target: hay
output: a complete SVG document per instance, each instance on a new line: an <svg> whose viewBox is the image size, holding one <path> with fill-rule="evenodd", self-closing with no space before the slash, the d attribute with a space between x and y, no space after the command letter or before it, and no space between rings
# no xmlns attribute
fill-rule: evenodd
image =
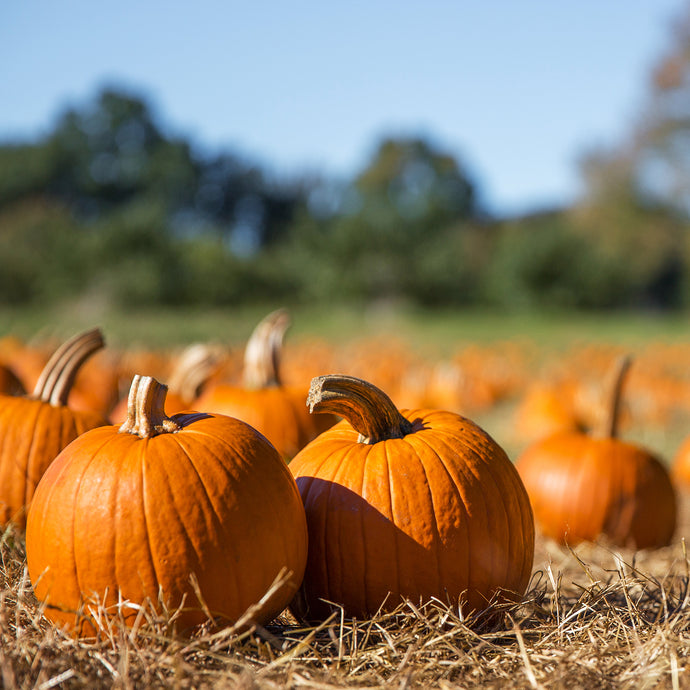
<svg viewBox="0 0 690 690"><path fill-rule="evenodd" d="M689 657L690 647L690 562L682 536L687 531L688 497L682 501L681 525L675 543L661 550L637 553L620 551L603 544L583 544L572 550L539 538L531 587L520 604L495 604L479 616L464 621L457 608L442 602L402 603L393 613L381 613L369 620L348 620L338 612L318 627L304 627L286 613L265 629L200 630L191 640L174 639L169 631L174 612L162 617L144 609L134 630L110 620L97 641L77 641L53 628L43 617L27 576L22 535L11 527L2 534L0 582L0 678L3 688L157 688L390 688L556 688L690 688Z"/></svg>

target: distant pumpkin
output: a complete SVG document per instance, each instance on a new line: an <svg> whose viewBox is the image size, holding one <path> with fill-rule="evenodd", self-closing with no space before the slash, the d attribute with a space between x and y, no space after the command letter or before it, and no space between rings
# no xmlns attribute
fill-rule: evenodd
<svg viewBox="0 0 690 690"><path fill-rule="evenodd" d="M618 423L623 385L631 363L630 357L623 357L617 365L611 390L610 412L604 431L596 435L573 431L558 432L529 446L518 459L516 464L530 497L536 521L544 534L562 543L573 545L585 540L592 541L604 536L616 545L641 549L659 547L668 544L674 533L676 522L676 498L668 470L658 457L639 445L618 439Z"/></svg>
<svg viewBox="0 0 690 690"><path fill-rule="evenodd" d="M116 356L111 352L103 350L87 360L77 374L68 399L68 404L72 409L95 412L105 418L110 420L110 412L117 402L119 397L119 368Z"/></svg>
<svg viewBox="0 0 690 690"><path fill-rule="evenodd" d="M686 437L682 442L677 449L673 459L671 467L672 477L679 487L684 491L690 490L690 437Z"/></svg>
<svg viewBox="0 0 690 690"><path fill-rule="evenodd" d="M10 366L0 364L0 394L5 395L24 395L26 392L25 388L21 381Z"/></svg>
<svg viewBox="0 0 690 690"><path fill-rule="evenodd" d="M279 309L266 316L255 328L245 347L242 384L218 383L208 385L194 403L195 408L236 417L251 425L267 437L283 457L288 461L313 438L338 420L332 415L311 416L304 403L308 387L282 385L280 365L284 335L290 324L290 318L287 310Z"/></svg>
<svg viewBox="0 0 690 690"><path fill-rule="evenodd" d="M576 408L575 401L577 388L573 381L562 381L556 384L548 384L541 382L534 383L526 389L516 409L514 427L518 437L528 443L532 443L559 431L584 431L589 427Z"/></svg>
<svg viewBox="0 0 690 690"><path fill-rule="evenodd" d="M201 343L197 343L186 348L175 362L166 384L168 389L165 400L166 414L170 415L194 408L194 402L200 394L204 386L216 368L220 358L218 353L214 348ZM114 407L109 414L109 419L115 424L123 423L127 419L128 407L128 396L124 396Z"/></svg>

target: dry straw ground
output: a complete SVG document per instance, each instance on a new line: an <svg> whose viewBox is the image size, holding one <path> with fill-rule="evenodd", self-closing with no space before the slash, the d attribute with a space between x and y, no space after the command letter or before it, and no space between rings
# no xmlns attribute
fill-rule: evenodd
<svg viewBox="0 0 690 690"><path fill-rule="evenodd" d="M690 688L690 558L683 539L690 536L690 494L681 496L679 526L673 543L664 549L634 553L602 544L563 548L538 536L532 583L521 604L490 610L501 615L501 625L485 613L479 620L462 620L456 608L440 602L402 604L395 612L360 621L336 615L317 628L304 628L286 614L265 629L239 633L234 629L200 630L192 640L175 639L170 633L170 620L143 612L134 631L110 621L97 641L77 641L52 628L42 615L27 577L22 534L11 528L0 534L0 682L4 688L283 688L432 688ZM440 405L455 405L480 421L515 455L525 442L514 413L521 396L536 379L554 382L574 375L598 382L620 348L574 349L547 359L529 349L499 346L487 352L469 348L438 368L411 362L409 352L392 349L388 341L384 361L396 363L388 372L370 348L340 352L314 345L303 358L315 372L292 369L299 378L344 368L391 390L404 360L413 376L406 379L407 393L419 394L419 382L436 382L421 392ZM629 382L629 416L624 436L634 436L661 450L668 461L689 428L690 406L689 346L652 346L636 351L636 366Z"/></svg>
<svg viewBox="0 0 690 690"><path fill-rule="evenodd" d="M240 634L230 629L201 631L192 640L176 640L169 634L168 621L143 613L134 632L112 622L104 626L100 640L77 641L50 627L33 597L25 566L25 554L21 535L11 528L4 532L1 549L0 656L1 683L4 688L102 687L133 688L165 687L186 688L379 688L444 687L471 688L690 688L690 559L682 536L690 530L690 497L683 496L679 535L671 546L648 553L620 551L601 545L583 545L571 550L539 538L532 584L522 604L501 608L502 624L463 620L456 609L435 601L422 606L407 602L395 612L360 621L336 616L317 628L303 628L286 614L267 628Z"/></svg>

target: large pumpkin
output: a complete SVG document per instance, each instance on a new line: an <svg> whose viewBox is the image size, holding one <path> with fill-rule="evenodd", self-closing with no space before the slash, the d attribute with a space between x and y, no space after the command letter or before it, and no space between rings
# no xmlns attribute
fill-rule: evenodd
<svg viewBox="0 0 690 690"><path fill-rule="evenodd" d="M58 348L46 364L31 396L0 395L0 524L5 525L11 521L20 527L25 525L26 509L32 499L36 486L49 464L66 445L79 435L90 429L107 423L106 419L97 413L74 410L67 403L72 384L82 363L105 344L98 328L73 337Z"/></svg>
<svg viewBox="0 0 690 690"><path fill-rule="evenodd" d="M244 355L243 380L241 386L225 383L209 384L195 402L196 408L233 416L245 421L266 436L286 460L290 460L308 442L336 421L333 415L311 416L304 404L307 388L283 385L280 373L280 359L284 335L290 324L289 314L282 308L266 316L256 327L246 345Z"/></svg>
<svg viewBox="0 0 690 690"><path fill-rule="evenodd" d="M59 455L39 483L28 517L26 539L28 571L38 599L45 603L45 616L80 635L92 635L96 629L93 619L99 604L131 625L138 605L180 610L176 624L180 633L208 619L203 607L215 618L236 622L249 607L259 602L284 568L291 573L290 579L255 610L251 620L263 625L285 608L301 582L307 554L306 519L295 482L276 450L263 436L243 422L224 416L190 412L167 417L164 413L165 387L150 377L135 377L131 388L128 420L120 427L107 425L80 436Z"/></svg>
<svg viewBox="0 0 690 690"><path fill-rule="evenodd" d="M611 394L610 412L604 430L597 435L571 431L556 433L528 447L518 459L516 464L530 497L536 520L544 534L560 542L572 545L584 540L595 540L603 535L616 545L638 548L658 547L668 543L674 532L676 521L676 501L668 470L661 460L645 448L618 438L618 422L623 384L631 363L626 356L620 362L615 372Z"/></svg>
<svg viewBox="0 0 690 690"><path fill-rule="evenodd" d="M523 594L530 578L534 548L534 524L528 497L516 470L501 447L482 428L456 413L429 409L399 411L383 391L364 381L350 376L333 375L314 378L307 402L312 412L332 412L346 418L308 444L290 464L305 505L309 534L309 555L303 586L293 606L298 616L314 620L328 615L330 602L343 606L348 615L362 617L374 614L382 606L389 610L399 605L402 597L417 601L434 597L457 604L461 599L463 611L483 610L494 596L514 596Z"/></svg>

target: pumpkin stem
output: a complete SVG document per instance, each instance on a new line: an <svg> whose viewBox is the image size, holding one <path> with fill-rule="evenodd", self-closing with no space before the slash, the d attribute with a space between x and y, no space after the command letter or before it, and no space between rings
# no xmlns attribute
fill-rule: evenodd
<svg viewBox="0 0 690 690"><path fill-rule="evenodd" d="M102 333L98 327L74 336L61 345L48 360L37 381L33 392L32 397L55 406L66 405L70 391L80 367L92 354L104 347L105 343Z"/></svg>
<svg viewBox="0 0 690 690"><path fill-rule="evenodd" d="M196 344L190 346L184 351L169 378L168 385L169 390L176 392L186 401L190 401L198 397L201 389L208 379L219 360L219 356L212 348L205 344Z"/></svg>
<svg viewBox="0 0 690 690"><path fill-rule="evenodd" d="M624 384L632 362L631 355L625 355L620 357L616 364L614 371L614 375L610 393L610 403L608 409L608 418L604 427L604 437L611 438L616 438L618 435L618 430L620 415L622 404L622 392Z"/></svg>
<svg viewBox="0 0 690 690"><path fill-rule="evenodd" d="M284 336L291 322L288 312L284 309L279 309L265 316L255 328L246 345L244 355L243 382L244 387L250 389L260 389L268 387L276 387L281 385L280 370L280 360Z"/></svg>
<svg viewBox="0 0 690 690"><path fill-rule="evenodd" d="M147 439L162 433L171 433L180 429L179 425L165 414L164 409L165 398L167 393L167 387L152 377L135 375L129 393L127 419L120 427L119 433L132 433L143 439Z"/></svg>
<svg viewBox="0 0 690 690"><path fill-rule="evenodd" d="M326 375L312 378L307 404L311 413L331 412L341 416L348 420L354 429L359 432L359 442L370 444L389 439L401 438L413 431L412 423L403 416L389 397L374 385L358 378L345 375Z"/></svg>

